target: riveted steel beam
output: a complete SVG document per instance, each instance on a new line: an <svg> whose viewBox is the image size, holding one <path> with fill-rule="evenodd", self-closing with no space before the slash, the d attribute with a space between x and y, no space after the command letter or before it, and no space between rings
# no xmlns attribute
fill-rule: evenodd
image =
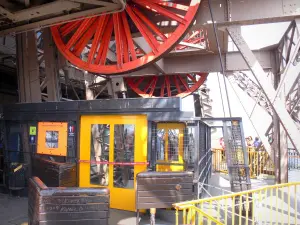
<svg viewBox="0 0 300 225"><path fill-rule="evenodd" d="M270 83L263 69L259 63L255 56L248 46L241 34L241 26L231 26L226 28L230 36L237 47L241 53L251 72L255 78L258 84L261 88L268 100L270 102L274 112L278 117L291 142L297 151L300 151L300 141L299 137L300 133L296 125L286 109L284 102L281 99L277 98L275 100L276 92ZM271 99L275 99L273 103Z"/></svg>

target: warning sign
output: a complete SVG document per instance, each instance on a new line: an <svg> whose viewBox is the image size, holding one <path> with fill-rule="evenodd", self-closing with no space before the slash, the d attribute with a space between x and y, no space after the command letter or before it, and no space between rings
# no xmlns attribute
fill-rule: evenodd
<svg viewBox="0 0 300 225"><path fill-rule="evenodd" d="M36 134L36 127L34 126L30 126L30 132L29 130L30 135L35 136Z"/></svg>

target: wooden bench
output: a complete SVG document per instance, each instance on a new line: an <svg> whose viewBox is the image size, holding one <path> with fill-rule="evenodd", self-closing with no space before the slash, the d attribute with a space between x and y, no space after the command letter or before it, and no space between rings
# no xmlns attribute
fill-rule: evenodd
<svg viewBox="0 0 300 225"><path fill-rule="evenodd" d="M61 188L63 187L55 188L48 188L38 177L34 177L29 180L29 198L28 203L29 225L87 225L85 224L94 225L108 225L109 211L109 193L108 189L102 188Z"/></svg>
<svg viewBox="0 0 300 225"><path fill-rule="evenodd" d="M193 185L193 172L143 172L138 174L137 175L136 208L137 210L137 224L139 224L139 210L144 209L150 209L151 217L151 221L154 225L155 217L155 209L160 208L172 208L172 204L183 201L191 200L194 198Z"/></svg>
<svg viewBox="0 0 300 225"><path fill-rule="evenodd" d="M32 170L33 172L33 176L39 177L48 187L76 187L77 185L77 181L76 177L77 175L76 164L74 163L65 163L55 162L50 160L44 159L38 156L34 156L32 162L33 169Z"/></svg>

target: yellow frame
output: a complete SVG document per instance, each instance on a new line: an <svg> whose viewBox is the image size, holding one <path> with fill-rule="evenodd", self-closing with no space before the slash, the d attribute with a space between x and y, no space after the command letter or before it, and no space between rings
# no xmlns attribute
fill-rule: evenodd
<svg viewBox="0 0 300 225"><path fill-rule="evenodd" d="M163 129L166 131L165 134L165 144L164 148L165 152L165 160L157 160L158 163L169 163L172 165L165 165L159 164L156 166L156 170L159 171L183 171L184 169L183 162L184 164L183 156L184 158L184 151L183 147L184 137L184 132L183 132L186 127L184 123L158 123L157 128L158 129ZM169 130L171 129L179 129L178 154L178 161L176 161L168 160L168 144L169 146L168 140Z"/></svg>
<svg viewBox="0 0 300 225"><path fill-rule="evenodd" d="M52 155L61 156L66 156L67 154L67 145L68 125L67 123L51 122L39 122L38 125L38 138L37 153L40 154ZM46 145L46 131L55 131L59 132L58 144L58 148L47 148Z"/></svg>
<svg viewBox="0 0 300 225"><path fill-rule="evenodd" d="M80 123L80 144L79 159L85 161L90 161L91 130L91 124L110 124L110 137L109 158L109 162L113 162L114 158L114 125L123 124L131 124L135 125L135 138L134 142L135 146L134 153L134 162L147 162L147 115L91 115L87 116L82 116ZM109 164L109 183L107 187L110 189L110 208L132 211L136 210L135 206L136 176L137 173L147 170L147 165L134 165L134 189L117 188L113 186L113 165ZM79 187L102 187L99 185L90 184L90 163L83 162L79 164Z"/></svg>

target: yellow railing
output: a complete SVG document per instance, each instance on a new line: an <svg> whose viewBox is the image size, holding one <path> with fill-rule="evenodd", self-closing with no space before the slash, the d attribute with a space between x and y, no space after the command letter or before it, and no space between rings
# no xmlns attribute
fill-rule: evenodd
<svg viewBox="0 0 300 225"><path fill-rule="evenodd" d="M255 178L263 174L274 175L274 165L270 158L268 154L265 150L256 151L254 148L250 147L247 150L248 154L248 158L251 178ZM227 173L227 165L225 151L222 149L213 149L213 158L212 162L213 166L213 171Z"/></svg>
<svg viewBox="0 0 300 225"><path fill-rule="evenodd" d="M295 183L279 184L280 185L267 186L258 189L209 198L177 203L173 205L176 210L176 225L201 225L206 224L211 225L215 224L220 225L243 225L266 224L286 225L300 224L300 182ZM183 216L178 216L180 212Z"/></svg>

